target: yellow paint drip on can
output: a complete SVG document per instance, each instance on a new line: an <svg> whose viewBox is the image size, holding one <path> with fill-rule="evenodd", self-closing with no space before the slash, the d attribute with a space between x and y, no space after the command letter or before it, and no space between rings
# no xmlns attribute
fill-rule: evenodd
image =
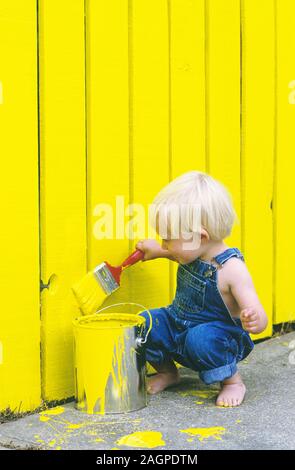
<svg viewBox="0 0 295 470"><path fill-rule="evenodd" d="M117 441L117 445L124 446L132 447L147 448L153 448L161 446L165 446L165 441L163 440L161 432L151 431L138 431L140 432L135 432L131 434L124 436Z"/></svg>
<svg viewBox="0 0 295 470"><path fill-rule="evenodd" d="M124 313L109 313L107 314L91 315L78 318L74 322L75 389L76 407L80 410L92 414L100 414L132 411L146 406L145 371L145 364L144 349L138 345L137 338L141 338L144 330L145 320L142 316Z"/></svg>

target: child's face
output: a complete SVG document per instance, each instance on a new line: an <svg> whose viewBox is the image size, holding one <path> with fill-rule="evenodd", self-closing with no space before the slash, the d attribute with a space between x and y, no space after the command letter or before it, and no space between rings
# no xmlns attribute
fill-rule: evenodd
<svg viewBox="0 0 295 470"><path fill-rule="evenodd" d="M181 236L177 239L171 238L168 233L166 238L162 240L162 248L168 250L174 258L176 260L181 264L186 264L192 261L203 254L203 248L201 240L205 234L201 233L201 237L192 237L188 238Z"/></svg>

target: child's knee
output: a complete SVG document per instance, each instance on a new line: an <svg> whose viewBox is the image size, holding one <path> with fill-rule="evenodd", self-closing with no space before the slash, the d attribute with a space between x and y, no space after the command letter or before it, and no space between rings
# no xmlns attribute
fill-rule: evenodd
<svg viewBox="0 0 295 470"><path fill-rule="evenodd" d="M234 357L234 348L232 342L237 343L232 338L230 342L225 332L213 326L208 323L199 325L188 332L185 343L185 351L191 361L202 366L210 368L211 367L218 367L232 361Z"/></svg>

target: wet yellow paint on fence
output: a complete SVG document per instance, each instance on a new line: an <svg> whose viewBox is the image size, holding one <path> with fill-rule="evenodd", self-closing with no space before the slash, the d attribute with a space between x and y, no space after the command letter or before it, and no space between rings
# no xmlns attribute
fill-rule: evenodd
<svg viewBox="0 0 295 470"><path fill-rule="evenodd" d="M1 66L0 73L1 177L2 241L1 278L2 315L0 321L0 409L31 410L44 400L56 400L74 396L72 319L79 313L69 287L104 259L116 265L134 248L135 241L126 237L132 227L128 224L139 208L128 204L143 204L145 212L154 195L171 179L192 168L206 171L222 181L231 192L240 223L226 242L242 249L259 295L269 317L269 328L262 336L271 335L272 322L295 321L292 293L293 250L289 250L293 225L292 216L295 199L292 189L293 149L292 131L295 123L294 1L216 0L111 0L104 2L93 0L12 1L0 0L0 30ZM175 290L176 265L165 260L136 265L122 276L122 288L105 302L130 301L139 302L148 308L170 304ZM97 236L103 211L116 210L111 233L105 226L106 239ZM143 238L149 234L137 231L134 237Z"/></svg>

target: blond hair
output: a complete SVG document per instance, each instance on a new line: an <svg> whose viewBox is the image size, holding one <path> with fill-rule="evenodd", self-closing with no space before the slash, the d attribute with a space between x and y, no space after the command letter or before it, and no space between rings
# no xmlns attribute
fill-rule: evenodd
<svg viewBox="0 0 295 470"><path fill-rule="evenodd" d="M157 194L152 203L151 216L151 225L158 232L159 224L158 216L162 217L164 213L167 218L166 222L172 234L179 233L179 224L181 219L181 232L191 233L196 231L196 226L193 221L194 212L197 207L199 211L199 220L202 227L206 229L212 240L222 240L230 235L234 222L238 219L232 203L231 195L223 184L204 172L196 171L189 171L176 178L167 185ZM176 214L177 210L181 207L180 218Z"/></svg>

